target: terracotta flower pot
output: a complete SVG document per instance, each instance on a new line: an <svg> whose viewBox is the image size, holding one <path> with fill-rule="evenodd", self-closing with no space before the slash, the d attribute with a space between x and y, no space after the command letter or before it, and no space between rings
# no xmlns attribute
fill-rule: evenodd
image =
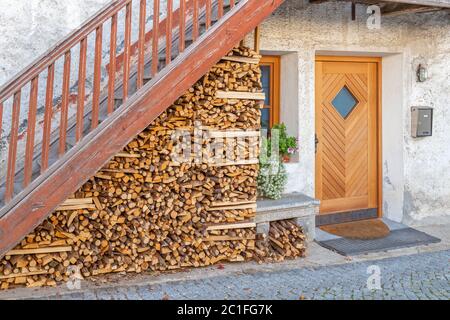
<svg viewBox="0 0 450 320"><path fill-rule="evenodd" d="M290 156L288 155L284 155L282 159L283 163L289 163L290 161Z"/></svg>

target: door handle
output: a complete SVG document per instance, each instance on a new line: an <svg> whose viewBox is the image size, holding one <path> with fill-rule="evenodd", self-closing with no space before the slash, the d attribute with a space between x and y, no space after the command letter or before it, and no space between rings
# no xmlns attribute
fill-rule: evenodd
<svg viewBox="0 0 450 320"><path fill-rule="evenodd" d="M317 148L319 141L319 140L317 136L317 134L315 134L315 155L317 152Z"/></svg>

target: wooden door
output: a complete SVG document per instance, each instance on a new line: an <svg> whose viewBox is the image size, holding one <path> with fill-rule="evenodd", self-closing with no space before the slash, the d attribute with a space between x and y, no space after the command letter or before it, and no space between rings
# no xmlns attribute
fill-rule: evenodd
<svg viewBox="0 0 450 320"><path fill-rule="evenodd" d="M377 73L379 60L375 58L317 57L316 62L316 187L316 197L321 200L320 213L334 213L377 208L379 201L378 157L379 159L378 128L378 78Z"/></svg>

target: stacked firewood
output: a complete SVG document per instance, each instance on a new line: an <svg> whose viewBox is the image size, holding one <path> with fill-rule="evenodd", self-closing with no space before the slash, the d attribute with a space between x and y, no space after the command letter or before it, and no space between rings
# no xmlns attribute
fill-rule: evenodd
<svg viewBox="0 0 450 320"><path fill-rule="evenodd" d="M301 228L295 224L292 220L282 220L278 221L274 221L270 223L269 236L258 240L256 243L254 251L254 259L260 263L274 261L278 262L288 258L304 257L305 253L305 237Z"/></svg>
<svg viewBox="0 0 450 320"><path fill-rule="evenodd" d="M259 55L247 48L241 47L233 50L134 139L18 245L0 260L0 287L4 289L16 285L35 287L70 280L73 275L85 277L114 272L129 272L160 271L211 265L220 261L241 261L252 257L256 239L254 218L256 209L256 177L258 173L258 160L245 158L252 153L257 153L258 141L254 139L260 128L260 104L263 97L260 80ZM210 163L211 151L205 146L211 137L224 138L224 130L234 130L231 139L236 138L235 146L246 145L243 140L249 142L246 150L233 149L224 162ZM182 161L174 160L173 153L182 143L172 137L177 130L185 131L194 140L198 129L211 133ZM284 239L278 228L273 237L277 241ZM214 155L225 154L230 151L215 148ZM286 254L293 254L299 251L282 247Z"/></svg>

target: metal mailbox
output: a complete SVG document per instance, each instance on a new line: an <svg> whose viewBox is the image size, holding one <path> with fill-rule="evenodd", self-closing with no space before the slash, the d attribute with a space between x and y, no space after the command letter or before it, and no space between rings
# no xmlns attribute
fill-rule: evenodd
<svg viewBox="0 0 450 320"><path fill-rule="evenodd" d="M432 136L433 118L433 108L429 107L411 107L411 131L412 137L416 138L417 137L421 137Z"/></svg>

